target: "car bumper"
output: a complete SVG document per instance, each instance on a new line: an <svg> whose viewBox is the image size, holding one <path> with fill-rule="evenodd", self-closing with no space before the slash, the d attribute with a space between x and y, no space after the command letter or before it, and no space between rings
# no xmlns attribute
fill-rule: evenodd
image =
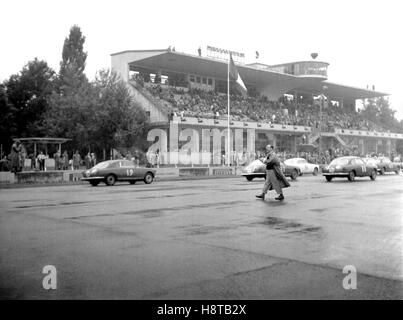
<svg viewBox="0 0 403 320"><path fill-rule="evenodd" d="M89 181L100 180L104 180L104 177L100 176L95 176L97 177L82 177L81 180L84 181Z"/></svg>
<svg viewBox="0 0 403 320"><path fill-rule="evenodd" d="M349 175L348 173L340 172L335 172L331 173L323 173L323 176L341 177L348 177Z"/></svg>

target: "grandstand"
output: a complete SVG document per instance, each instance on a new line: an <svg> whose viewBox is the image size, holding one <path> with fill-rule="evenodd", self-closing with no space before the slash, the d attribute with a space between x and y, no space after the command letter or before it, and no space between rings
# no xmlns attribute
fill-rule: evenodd
<svg viewBox="0 0 403 320"><path fill-rule="evenodd" d="M272 144L281 152L295 154L301 145L310 145L322 151L327 150L331 153L335 150L341 150L358 155L403 153L403 134L390 132L381 126L366 119L355 110L356 100L388 96L386 93L338 84L328 81L327 74L329 63L314 60L295 62L272 66L260 63L247 64L237 63L237 69L248 90L248 96L238 95L234 85L230 85L230 132L231 163L236 164L255 158L268 142ZM218 58L187 54L165 49L163 50L138 50L115 53L111 55L112 69L117 72L128 85L135 101L141 105L149 116L153 128L147 138L152 144L148 151L158 153L160 164L221 164L227 153L227 61Z"/></svg>

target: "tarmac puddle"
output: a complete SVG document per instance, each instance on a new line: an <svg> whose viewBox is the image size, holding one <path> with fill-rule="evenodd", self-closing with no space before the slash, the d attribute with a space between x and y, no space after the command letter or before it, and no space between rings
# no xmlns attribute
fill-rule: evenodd
<svg viewBox="0 0 403 320"><path fill-rule="evenodd" d="M31 208L44 207L48 207L63 206L72 205L81 204L90 203L87 201L82 201L80 202L65 202L53 204L40 204L36 205L22 206L17 206L14 208L25 209Z"/></svg>
<svg viewBox="0 0 403 320"><path fill-rule="evenodd" d="M305 234L314 233L319 231L322 229L321 227L306 225L303 224L295 221L274 217L267 217L262 221L256 223L259 224L264 225L276 230L284 230L289 232L290 233L307 233Z"/></svg>

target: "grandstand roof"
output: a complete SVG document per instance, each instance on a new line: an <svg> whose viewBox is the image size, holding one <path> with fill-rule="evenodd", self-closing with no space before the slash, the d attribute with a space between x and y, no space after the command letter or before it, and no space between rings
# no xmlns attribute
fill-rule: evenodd
<svg viewBox="0 0 403 320"><path fill-rule="evenodd" d="M330 97L348 99L357 99L372 98L390 95L387 93L371 90L333 83L320 77L302 77L260 68L255 64L244 65L238 64L237 67L242 79L246 85L265 86L283 86L289 91L295 91L317 95L323 93L323 86L327 87L326 92ZM132 67L138 67L152 69L161 69L167 72L176 72L188 74L193 74L220 79L226 79L227 75L227 62L223 60L173 51L166 49L158 50L130 50L112 54L113 57L121 54L130 57L129 65Z"/></svg>

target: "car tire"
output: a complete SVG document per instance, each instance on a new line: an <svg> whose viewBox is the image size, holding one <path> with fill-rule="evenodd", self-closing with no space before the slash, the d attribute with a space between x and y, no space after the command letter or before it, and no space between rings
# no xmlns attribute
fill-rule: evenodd
<svg viewBox="0 0 403 320"><path fill-rule="evenodd" d="M370 178L373 182L376 178L377 174L376 170L373 170L370 175Z"/></svg>
<svg viewBox="0 0 403 320"><path fill-rule="evenodd" d="M319 172L318 168L314 168L313 173L314 176L317 176Z"/></svg>
<svg viewBox="0 0 403 320"><path fill-rule="evenodd" d="M90 181L91 186L95 186L94 187L98 185L99 183L99 181Z"/></svg>
<svg viewBox="0 0 403 320"><path fill-rule="evenodd" d="M298 176L298 174L297 170L294 170L292 171L290 176L292 180L296 180Z"/></svg>
<svg viewBox="0 0 403 320"><path fill-rule="evenodd" d="M329 176L325 176L327 182L331 182L333 177Z"/></svg>
<svg viewBox="0 0 403 320"><path fill-rule="evenodd" d="M129 181L130 185L134 185L136 182L137 181Z"/></svg>
<svg viewBox="0 0 403 320"><path fill-rule="evenodd" d="M254 178L255 177L247 176L246 179L248 181L252 181Z"/></svg>
<svg viewBox="0 0 403 320"><path fill-rule="evenodd" d="M114 185L116 181L116 177L112 174L111 174L107 176L105 180L106 185L111 186L113 186Z"/></svg>
<svg viewBox="0 0 403 320"><path fill-rule="evenodd" d="M400 172L400 169L396 169L395 172L397 174L401 173Z"/></svg>
<svg viewBox="0 0 403 320"><path fill-rule="evenodd" d="M352 182L355 180L355 172L354 171L350 171L349 174L348 179L351 183Z"/></svg>
<svg viewBox="0 0 403 320"><path fill-rule="evenodd" d="M153 173L147 172L143 179L146 184L151 184L153 182L153 178L154 178L152 174Z"/></svg>

